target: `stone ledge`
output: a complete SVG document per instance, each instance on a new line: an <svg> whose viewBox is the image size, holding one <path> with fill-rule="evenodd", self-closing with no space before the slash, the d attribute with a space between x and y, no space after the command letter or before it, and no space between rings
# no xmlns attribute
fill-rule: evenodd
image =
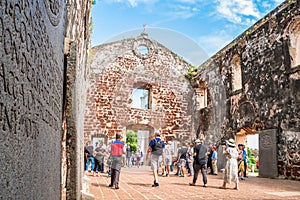
<svg viewBox="0 0 300 200"><path fill-rule="evenodd" d="M95 198L93 194L87 193L83 191L81 191L81 200L94 200Z"/></svg>

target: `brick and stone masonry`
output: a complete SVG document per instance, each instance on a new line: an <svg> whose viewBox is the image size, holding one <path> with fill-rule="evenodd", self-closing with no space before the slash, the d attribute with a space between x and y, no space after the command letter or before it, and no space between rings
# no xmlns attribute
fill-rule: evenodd
<svg viewBox="0 0 300 200"><path fill-rule="evenodd" d="M194 93L189 81L184 75L188 71L189 64L168 49L149 37L144 31L139 37L126 39L102 45L92 48L91 67L91 74L89 78L89 83L85 113L85 119L84 132L86 140L90 140L95 136L105 136L109 139L113 138L117 132L125 135L126 129L134 127L139 130L148 130L153 133L154 130L160 130L164 137L169 137L179 141L190 141L190 139L195 137L195 128L194 121L192 117L194 104ZM134 88L141 88L149 91L149 96L148 109L133 108L132 104L133 100L133 92ZM145 54L138 49L142 46L148 50Z"/></svg>
<svg viewBox="0 0 300 200"><path fill-rule="evenodd" d="M84 139L83 129L84 125L84 108L86 98L87 80L89 69L88 59L90 50L91 18L92 0L68 0L66 4L65 42L65 61L64 104L62 142L62 178L61 182L62 192L62 199L81 199L81 191L83 187Z"/></svg>
<svg viewBox="0 0 300 200"><path fill-rule="evenodd" d="M219 143L223 140L230 137L235 137L239 134L259 134L260 146L260 168L261 176L300 179L300 120L299 116L300 110L300 44L300 1L286 1L234 40L200 67L202 69L192 81L193 87L198 91L202 85L207 85L207 106L200 109L200 125L199 132L204 133L208 143Z"/></svg>

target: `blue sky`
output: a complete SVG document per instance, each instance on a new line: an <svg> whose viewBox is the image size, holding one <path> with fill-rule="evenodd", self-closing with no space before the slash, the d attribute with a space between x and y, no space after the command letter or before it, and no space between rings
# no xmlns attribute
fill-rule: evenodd
<svg viewBox="0 0 300 200"><path fill-rule="evenodd" d="M169 31L162 31L161 34L167 40L171 31L182 34L185 37L190 39L191 43L195 43L206 52L208 56L211 56L229 43L257 21L284 1L282 0L163 0L96 0L96 4L93 5L92 14L93 22L94 26L91 44L95 46L102 44L117 36L123 35L120 39L124 38L125 33L136 30L140 33L143 29L143 24L146 24L146 30L157 29ZM163 44L174 52L190 59L191 64L198 65L200 61L193 61L192 55L183 55L181 54L190 53L187 49L184 53L175 51L168 43ZM180 39L176 39L171 41L178 47L183 47L190 44ZM150 37L155 38L148 32Z"/></svg>

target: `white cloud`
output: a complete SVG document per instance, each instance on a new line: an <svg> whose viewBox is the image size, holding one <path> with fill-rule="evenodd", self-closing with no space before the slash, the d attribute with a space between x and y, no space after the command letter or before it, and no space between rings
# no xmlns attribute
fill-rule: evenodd
<svg viewBox="0 0 300 200"><path fill-rule="evenodd" d="M262 16L254 2L254 0L216 0L217 4L218 4L216 8L216 9L220 16L225 18L234 23L243 23L247 22L244 18L250 17L258 19Z"/></svg>
<svg viewBox="0 0 300 200"><path fill-rule="evenodd" d="M138 5L143 3L144 4L152 4L158 1L159 0L107 0L107 2L112 3L127 3L132 7L137 7Z"/></svg>
<svg viewBox="0 0 300 200"><path fill-rule="evenodd" d="M177 0L177 2L182 3L196 4L197 3L203 2L205 0Z"/></svg>
<svg viewBox="0 0 300 200"><path fill-rule="evenodd" d="M183 5L177 4L178 5L173 5L172 8L173 11L169 11L168 13L165 13L174 20L175 19L181 18L182 19L186 19L190 18L194 16L199 12L199 8L192 6Z"/></svg>
<svg viewBox="0 0 300 200"><path fill-rule="evenodd" d="M198 40L198 42L201 46L207 53L210 56L214 55L216 53L228 44L233 40L232 36L227 33L227 31L223 30L217 33L199 37Z"/></svg>
<svg viewBox="0 0 300 200"><path fill-rule="evenodd" d="M262 2L262 6L265 8L270 8L271 6L272 5L268 2Z"/></svg>

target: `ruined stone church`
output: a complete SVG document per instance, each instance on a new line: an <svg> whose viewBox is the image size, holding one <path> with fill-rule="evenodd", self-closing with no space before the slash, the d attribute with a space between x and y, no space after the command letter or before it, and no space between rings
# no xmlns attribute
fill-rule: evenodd
<svg viewBox="0 0 300 200"><path fill-rule="evenodd" d="M188 63L143 33L140 36L94 47L91 65L91 75L85 117L85 139L90 140L94 137L101 137L112 139L115 133L121 133L125 136L128 129L147 130L150 134L155 129L161 131L165 140L179 141L181 144L190 142L194 139L200 137L205 139L206 144L215 144L219 147L226 139L235 138L237 143L247 143L246 135L259 135L260 176L265 177L281 177L300 179L299 130L299 97L300 33L299 6L296 1L287 1L256 23L215 55L200 66L198 73L188 80L185 75L189 70ZM146 91L147 107L134 107L134 92L138 89ZM220 168L224 167L224 162L219 162Z"/></svg>
<svg viewBox="0 0 300 200"><path fill-rule="evenodd" d="M191 137L195 138L195 134L194 101L194 93L189 80L184 76L190 65L165 47L149 37L144 31L140 36L98 46L92 49L93 54L90 68L91 72L89 83L85 113L85 137L92 141L92 137L103 137L112 140L117 132L126 136L126 130L143 130L148 132L146 144L156 129L161 132L165 140L169 140L190 141Z"/></svg>
<svg viewBox="0 0 300 200"><path fill-rule="evenodd" d="M200 66L198 72L188 79L184 76L190 69L188 63L146 34L131 38L95 47L90 56L90 19L92 0L64 0L22 1L0 0L0 153L0 199L81 199L83 185L83 154L84 142L95 137L112 138L115 133L125 133L128 129L147 131L150 137L154 130L160 130L166 139L187 142L197 137L204 137L207 144L213 143L219 145L228 138L235 138L237 142L245 140L245 136L252 134L259 134L260 176L273 178L300 179L300 52L300 0L288 0L255 24Z"/></svg>

